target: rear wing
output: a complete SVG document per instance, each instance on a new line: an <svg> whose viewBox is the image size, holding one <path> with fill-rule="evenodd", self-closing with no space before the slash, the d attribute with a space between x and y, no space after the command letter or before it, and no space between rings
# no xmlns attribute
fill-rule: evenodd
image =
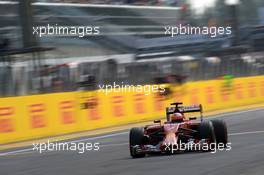
<svg viewBox="0 0 264 175"><path fill-rule="evenodd" d="M166 109L166 113L167 121L170 121L170 114L173 114L178 112L181 113L185 113L200 112L201 120L202 122L203 118L203 109L201 104L197 105L183 106L178 106L183 104L181 103L173 103L170 105L175 105L175 107L167 107Z"/></svg>
<svg viewBox="0 0 264 175"><path fill-rule="evenodd" d="M198 105L184 106L182 106L178 107L179 111L183 113L199 112L202 112L202 105L200 104Z"/></svg>

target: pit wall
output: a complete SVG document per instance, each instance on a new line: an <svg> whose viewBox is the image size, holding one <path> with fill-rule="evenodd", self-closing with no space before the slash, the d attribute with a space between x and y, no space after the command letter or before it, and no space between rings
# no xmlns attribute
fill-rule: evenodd
<svg viewBox="0 0 264 175"><path fill-rule="evenodd" d="M77 132L102 128L165 117L165 108L170 102L181 101L186 105L197 104L202 104L205 112L223 109L250 105L264 102L264 76L255 76L257 77L236 78L232 80L216 80L193 82L189 82L182 85L170 85L165 87L171 89L165 93L153 93L146 95L141 92L128 92L128 89L115 90L121 92L108 92L107 94L101 90L85 92L81 91L76 92L58 93L38 95L4 98L0 98L0 144L52 136Z"/></svg>

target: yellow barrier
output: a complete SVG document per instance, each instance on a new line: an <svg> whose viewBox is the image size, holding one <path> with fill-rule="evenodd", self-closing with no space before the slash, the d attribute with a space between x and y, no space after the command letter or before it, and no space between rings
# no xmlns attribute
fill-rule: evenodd
<svg viewBox="0 0 264 175"><path fill-rule="evenodd" d="M0 144L5 143L51 136L112 126L153 119L158 117L165 116L164 109L170 103L176 101L183 101L186 105L202 103L205 111L211 111L220 109L237 107L264 102L264 76L255 76L257 77L235 78L231 84L226 83L225 80L215 80L195 82L191 82L187 83L181 87L175 87L171 88L171 93L164 95L153 93L149 95L144 95L144 93L128 92L121 92L117 93L113 92L106 94L100 90L87 92L73 92L50 94L18 97L4 98L0 98Z"/></svg>

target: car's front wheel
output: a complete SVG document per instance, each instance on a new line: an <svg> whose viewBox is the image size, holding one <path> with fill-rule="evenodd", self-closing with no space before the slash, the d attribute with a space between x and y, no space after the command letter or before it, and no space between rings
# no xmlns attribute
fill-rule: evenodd
<svg viewBox="0 0 264 175"><path fill-rule="evenodd" d="M212 120L212 123L213 125L216 138L216 143L218 144L220 143L225 145L225 147L226 147L228 140L227 128L226 123L222 120Z"/></svg>
<svg viewBox="0 0 264 175"><path fill-rule="evenodd" d="M140 158L145 156L145 154L143 153L137 153L135 149L133 149L134 146L139 145L139 146L143 144L144 137L144 133L143 128L132 128L130 131L129 138L130 154L133 158Z"/></svg>
<svg viewBox="0 0 264 175"><path fill-rule="evenodd" d="M205 149L206 150L203 149L202 151L209 151L213 149L214 149L214 145L216 142L216 141L213 125L211 121L203 121L205 122L201 122L199 128L199 134L200 140L206 140L208 144L210 144L208 149L207 150Z"/></svg>

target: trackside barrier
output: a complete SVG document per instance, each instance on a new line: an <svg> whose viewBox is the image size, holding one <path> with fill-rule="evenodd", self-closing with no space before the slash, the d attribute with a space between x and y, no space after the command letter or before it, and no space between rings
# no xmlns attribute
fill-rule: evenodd
<svg viewBox="0 0 264 175"><path fill-rule="evenodd" d="M154 93L147 95L143 93L131 92L108 92L107 96L102 90L83 92L71 92L28 96L4 98L0 98L0 142L1 144L56 135L76 132L101 128L147 120L158 118L165 116L165 107L170 103L176 101L183 101L186 105L202 103L204 107L204 111L211 111L221 109L243 106L264 102L264 76L255 76L257 77L235 78L231 84L224 81L226 80L215 80L195 82L189 82L180 87L172 87L171 92L165 95Z"/></svg>

